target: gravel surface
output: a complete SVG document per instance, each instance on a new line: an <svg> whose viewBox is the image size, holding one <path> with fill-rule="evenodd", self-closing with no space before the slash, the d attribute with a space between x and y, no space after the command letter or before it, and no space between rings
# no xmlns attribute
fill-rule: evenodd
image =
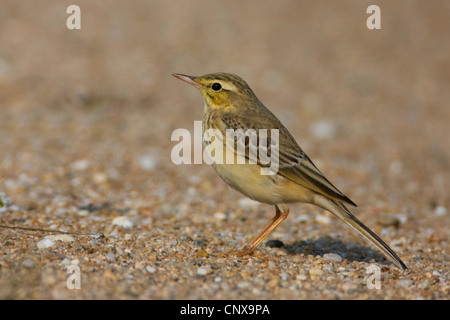
<svg viewBox="0 0 450 320"><path fill-rule="evenodd" d="M77 1L82 13L81 30L67 30L67 1L1 0L0 11L0 299L448 299L449 294L450 128L449 1L378 1L382 14L382 30L368 30L366 8L372 3L364 1L279 1L275 2L233 1ZM179 127L193 132L194 121L201 119L203 103L200 93L170 76L175 72L198 75L218 71L236 73L248 81L261 100L281 119L315 163L335 185L360 206L354 213L393 247L410 269L401 273L363 239L331 214L309 205L290 205L291 215L252 256L239 258L222 254L242 247L260 232L274 214L274 208L245 199L222 182L208 165L173 165L171 133Z"/></svg>

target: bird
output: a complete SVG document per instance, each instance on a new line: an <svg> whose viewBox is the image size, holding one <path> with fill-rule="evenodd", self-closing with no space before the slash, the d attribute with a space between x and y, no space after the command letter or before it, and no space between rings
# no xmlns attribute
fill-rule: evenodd
<svg viewBox="0 0 450 320"><path fill-rule="evenodd" d="M253 130L261 142L265 136L268 140L265 150L270 154L278 152L278 167L267 174L262 174L261 169L269 167L266 162L265 165L257 155L255 162L213 162L212 166L218 175L231 187L251 199L263 203L275 206L275 215L258 236L240 250L232 252L238 256L251 255L261 242L279 225L287 218L290 212L287 204L298 203L306 203L315 205L332 213L354 229L381 251L383 255L401 270L408 268L394 251L377 235L350 212L348 205L356 207L355 203L334 186L317 167L299 145L291 134L281 122L258 98L245 80L238 76L230 73L219 72L206 74L202 76L191 76L174 72L173 76L192 85L199 90L205 100L202 122L203 133L211 129L226 136L227 130ZM247 136L240 140L245 151L240 153L236 151L237 142L232 149L225 147L223 152L234 152L232 159L244 158L248 161L251 157L250 149L254 141ZM272 136L270 132L276 132L278 137ZM203 140L204 147L208 145L208 141ZM260 136L259 132L265 132L264 137ZM275 137L279 141L269 141ZM222 143L228 142L226 137Z"/></svg>

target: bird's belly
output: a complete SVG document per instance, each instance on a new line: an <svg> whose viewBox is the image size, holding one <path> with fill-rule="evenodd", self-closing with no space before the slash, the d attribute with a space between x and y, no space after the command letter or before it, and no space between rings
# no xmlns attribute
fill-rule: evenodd
<svg viewBox="0 0 450 320"><path fill-rule="evenodd" d="M298 202L308 202L310 196L306 189L294 183L279 175L261 175L261 167L255 164L213 164L212 166L220 177L231 187L252 199L260 202L274 205L276 204Z"/></svg>
<svg viewBox="0 0 450 320"><path fill-rule="evenodd" d="M274 204L279 203L279 199L273 192L274 183L272 178L268 176L260 176L260 167L255 164L212 164L217 173L229 186L254 200L265 203Z"/></svg>

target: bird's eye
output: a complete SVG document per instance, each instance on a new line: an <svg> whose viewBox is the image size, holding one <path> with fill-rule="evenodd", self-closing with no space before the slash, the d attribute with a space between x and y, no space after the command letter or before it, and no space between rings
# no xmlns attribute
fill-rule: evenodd
<svg viewBox="0 0 450 320"><path fill-rule="evenodd" d="M213 83L212 85L212 89L215 91L220 91L222 89L222 85L221 84L216 82L217 83Z"/></svg>

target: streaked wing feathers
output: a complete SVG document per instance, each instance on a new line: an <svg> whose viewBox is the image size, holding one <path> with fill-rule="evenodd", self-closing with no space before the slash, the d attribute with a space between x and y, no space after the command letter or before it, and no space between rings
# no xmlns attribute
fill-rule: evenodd
<svg viewBox="0 0 450 320"><path fill-rule="evenodd" d="M237 120L226 116L220 117L226 128L235 129L241 129L245 131L248 129L255 129L257 132L260 129L267 129L267 133L270 138L270 129L279 129L279 167L278 174L294 182L318 193L333 199L339 200L355 206L356 204L335 187L322 173L314 164L311 160L303 151L289 132L273 114L268 109L264 109L270 113L259 119L268 119L259 123L253 123L248 119L241 119ZM268 166L260 163L258 158L258 165L264 167ZM246 158L250 158L247 153ZM270 150L270 142L268 146Z"/></svg>

